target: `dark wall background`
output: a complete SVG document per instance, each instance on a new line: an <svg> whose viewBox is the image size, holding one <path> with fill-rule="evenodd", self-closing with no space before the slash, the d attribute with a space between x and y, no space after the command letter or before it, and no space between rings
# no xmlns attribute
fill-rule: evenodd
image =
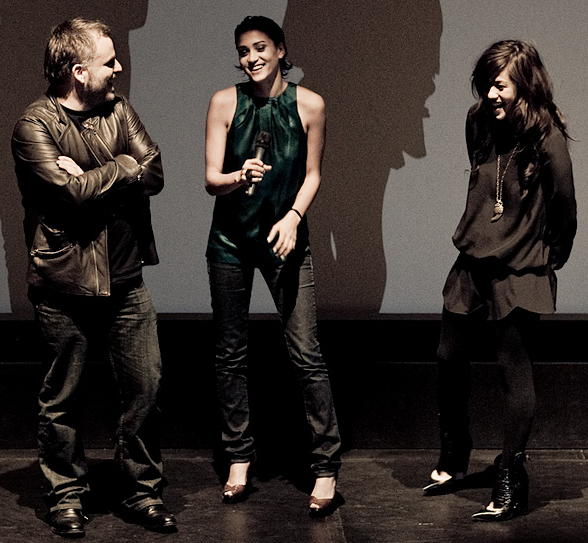
<svg viewBox="0 0 588 543"><path fill-rule="evenodd" d="M404 152L413 157L423 157L426 153L422 120L426 115L425 102L435 89L433 80L439 69L440 39L442 31L442 16L439 0L372 3L371 10L356 2L318 2L303 0L289 3L284 22L284 30L292 45L290 51L293 61L305 71L301 83L323 95L327 105L329 137L324 162L324 179L311 216L318 297L329 301L329 313L350 313L359 317L379 313L387 278L382 221L384 194L391 168L397 170L404 166Z"/></svg>
<svg viewBox="0 0 588 543"><path fill-rule="evenodd" d="M4 252L0 252L0 423L0 447L35 447L36 395L42 375L42 354L32 321L24 281L26 254L21 226L22 214L9 145L12 126L24 108L46 89L42 74L43 51L50 28L69 16L100 17L112 26L124 71L116 87L129 96L153 138L162 148L166 178L166 190L151 202L162 264L144 272L161 315L160 329L165 375L162 391L166 447L210 447L216 438L210 313L204 253L214 200L203 192L205 115L212 92L240 81L232 39L233 28L247 14L266 14L284 25L294 69L290 78L324 95L327 104L328 133L322 190L309 214L316 274L322 346L330 368L346 447L436 447L434 355L440 326L436 316L422 316L439 312L441 286L455 253L449 240L462 211L467 183L463 123L470 103L469 76L474 60L489 43L509 36L535 40L553 76L558 101L569 120L581 222L573 259L560 274L560 309L569 314L562 320L548 319L542 324L537 371L538 412L532 447L582 447L588 437L585 354L579 339L585 336L587 231L583 219L588 197L585 181L588 170L588 123L585 22L587 9L583 0L554 3L549 0L473 2L469 0L382 0L325 2L294 0L193 1L189 0L1 1L0 6L0 89L0 217ZM291 417L283 427L304 429L296 381L280 356L283 348L276 321L254 320L252 331L252 401L261 454L273 448L263 438L290 439L257 429L277 427L272 417ZM473 419L477 446L499 446L497 372L484 337L474 367ZM115 390L99 352L89 366L87 446L110 445L115 425ZM257 280L251 308L256 313L270 313L273 304Z"/></svg>
<svg viewBox="0 0 588 543"><path fill-rule="evenodd" d="M472 101L468 80L474 61L484 48L497 39L517 37L535 41L553 77L557 101L569 120L580 217L579 233L571 260L559 275L559 311L584 314L588 305L587 270L588 234L583 218L588 201L585 179L588 173L588 107L585 96L588 80L585 64L587 7L582 0L554 3L548 0L474 2L463 0L384 0L321 2L306 0L231 0L205 1L175 0L29 1L3 0L0 4L0 40L2 47L0 78L0 223L4 251L0 251L0 319L28 319L31 315L24 282L26 255L21 226L22 214L9 145L13 125L23 108L45 90L42 67L44 45L51 27L66 18L77 15L103 19L114 28L117 50L124 69L117 88L129 96L149 131L162 148L167 188L151 202L161 265L144 271L159 311L170 315L210 315L206 265L204 255L214 200L204 192L204 125L208 102L214 91L240 81L233 41L233 28L247 14L264 14L284 25L291 59L295 65L290 78L322 94L327 104L328 132L321 191L309 213L320 317L338 319L369 319L384 315L438 314L443 282L456 253L450 238L463 210L468 167L463 132L465 114ZM257 277L251 312L265 314L273 311L273 303Z"/></svg>

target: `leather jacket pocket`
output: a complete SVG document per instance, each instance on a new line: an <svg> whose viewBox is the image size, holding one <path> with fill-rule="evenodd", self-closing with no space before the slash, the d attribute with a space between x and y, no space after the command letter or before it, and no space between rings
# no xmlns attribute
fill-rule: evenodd
<svg viewBox="0 0 588 543"><path fill-rule="evenodd" d="M41 221L36 231L30 253L34 257L52 259L70 251L74 247L75 243L71 241L63 230L55 229L48 226Z"/></svg>
<svg viewBox="0 0 588 543"><path fill-rule="evenodd" d="M82 248L70 240L64 231L51 228L41 222L37 228L30 252L32 261L30 271L40 278L43 284L52 288L66 292L71 291L76 282L80 280L80 274L84 271Z"/></svg>

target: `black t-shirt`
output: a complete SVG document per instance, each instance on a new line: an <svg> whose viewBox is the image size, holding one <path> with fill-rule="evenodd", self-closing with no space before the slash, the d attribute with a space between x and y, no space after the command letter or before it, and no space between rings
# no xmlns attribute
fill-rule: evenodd
<svg viewBox="0 0 588 543"><path fill-rule="evenodd" d="M141 196L136 193L139 187L131 185L118 193L115 198L111 200L105 217L107 230L108 254L109 259L110 281L112 286L120 286L142 276L142 262L136 237L131 226L130 218L136 211L136 203ZM85 111L75 111L62 106L67 115L81 133L84 129L83 123L88 119L101 114L100 107ZM76 157L71 157L74 161Z"/></svg>

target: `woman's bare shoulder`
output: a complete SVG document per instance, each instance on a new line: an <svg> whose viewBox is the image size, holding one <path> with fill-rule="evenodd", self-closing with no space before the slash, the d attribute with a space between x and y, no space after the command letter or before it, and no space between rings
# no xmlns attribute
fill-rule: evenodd
<svg viewBox="0 0 588 543"><path fill-rule="evenodd" d="M211 98L208 111L208 123L210 127L220 123L226 127L230 126L237 106L237 96L236 87L230 87L217 91Z"/></svg>
<svg viewBox="0 0 588 543"><path fill-rule="evenodd" d="M304 87L298 85L297 90L297 101L298 111L302 122L306 129L312 125L320 126L324 124L325 120L325 106L323 98L319 94Z"/></svg>
<svg viewBox="0 0 588 543"><path fill-rule="evenodd" d="M297 88L297 101L305 108L309 110L318 112L324 109L324 101L321 95L305 87L298 85Z"/></svg>
<svg viewBox="0 0 588 543"><path fill-rule="evenodd" d="M225 107L229 107L237 102L237 98L236 87L232 86L218 91L213 95L210 101L210 107L216 107L220 108Z"/></svg>

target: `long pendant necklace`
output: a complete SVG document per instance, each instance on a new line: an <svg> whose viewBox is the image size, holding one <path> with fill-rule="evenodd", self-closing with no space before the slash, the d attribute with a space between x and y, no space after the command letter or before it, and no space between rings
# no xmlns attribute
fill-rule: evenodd
<svg viewBox="0 0 588 543"><path fill-rule="evenodd" d="M496 222L501 218L504 212L504 204L502 199L504 178L514 155L517 152L519 144L517 143L510 155L505 168L501 176L500 171L500 165L501 159L500 154L497 154L497 162L496 185L496 202L494 205L494 214L490 222Z"/></svg>

